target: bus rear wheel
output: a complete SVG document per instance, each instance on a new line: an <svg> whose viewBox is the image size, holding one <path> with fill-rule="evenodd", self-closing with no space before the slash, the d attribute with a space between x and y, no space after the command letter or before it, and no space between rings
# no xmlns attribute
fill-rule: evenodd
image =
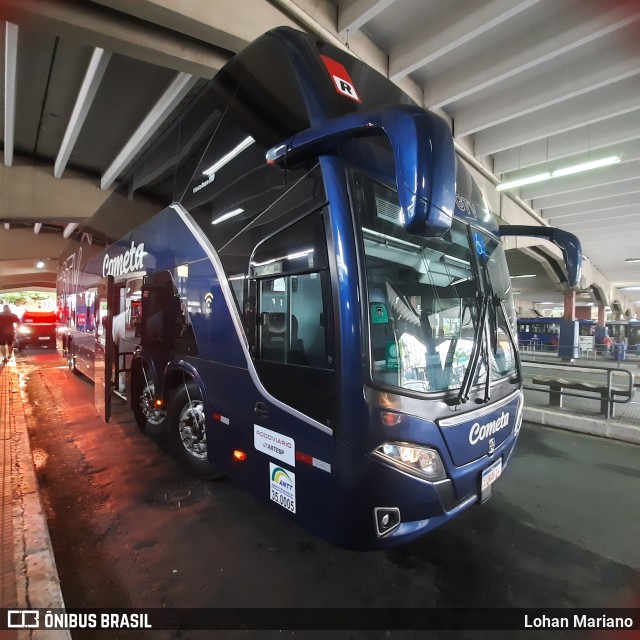
<svg viewBox="0 0 640 640"><path fill-rule="evenodd" d="M222 476L221 472L209 462L207 455L206 420L201 393L196 383L190 382L178 388L170 401L168 412L168 439L170 448L178 460L190 473L202 479L215 479Z"/></svg>
<svg viewBox="0 0 640 640"><path fill-rule="evenodd" d="M75 347L73 343L69 343L67 347L67 361L69 370L76 375L80 374L76 364L76 358Z"/></svg>
<svg viewBox="0 0 640 640"><path fill-rule="evenodd" d="M158 408L154 406L155 394L155 385L153 380L147 380L143 374L139 374L135 379L132 390L132 409L137 423L142 432L153 438L162 438L166 436L166 419L167 413L164 408Z"/></svg>

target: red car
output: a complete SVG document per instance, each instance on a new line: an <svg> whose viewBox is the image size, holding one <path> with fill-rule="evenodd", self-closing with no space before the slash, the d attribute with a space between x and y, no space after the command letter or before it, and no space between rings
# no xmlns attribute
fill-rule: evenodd
<svg viewBox="0 0 640 640"><path fill-rule="evenodd" d="M15 346L18 350L28 346L44 346L56 348L56 329L58 321L57 313L53 311L36 310L32 311L25 311L16 331L15 338Z"/></svg>

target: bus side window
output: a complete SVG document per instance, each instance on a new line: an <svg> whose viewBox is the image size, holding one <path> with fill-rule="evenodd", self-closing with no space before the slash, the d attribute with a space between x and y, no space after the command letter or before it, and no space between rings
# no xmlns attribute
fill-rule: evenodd
<svg viewBox="0 0 640 640"><path fill-rule="evenodd" d="M261 243L251 258L251 276L256 279L258 299L257 335L258 341L257 358L262 360L290 364L300 364L322 369L333 369L333 336L328 264L322 219L320 212L307 217Z"/></svg>

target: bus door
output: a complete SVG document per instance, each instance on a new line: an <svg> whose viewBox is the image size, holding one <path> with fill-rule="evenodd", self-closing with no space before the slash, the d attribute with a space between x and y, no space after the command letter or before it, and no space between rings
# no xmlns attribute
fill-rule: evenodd
<svg viewBox="0 0 640 640"><path fill-rule="evenodd" d="M113 364L114 371L113 386L114 392L126 401L130 380L130 375L132 358L135 348L139 342L139 325L141 309L141 290L143 281L142 277L135 277L118 284L115 288L113 309L112 334L114 343Z"/></svg>
<svg viewBox="0 0 640 640"><path fill-rule="evenodd" d="M272 397L326 427L326 431L308 426L275 404L259 397L255 403L253 419L256 439L260 441L258 429L263 433L276 432L268 435L292 442L295 450L331 464L334 453L334 439L328 435L336 427L337 401L335 370L335 335L333 318L331 284L322 214L317 211L264 241L256 249L252 257L249 282L250 298L256 300L257 311L252 349L257 373L262 383ZM299 492L311 496L314 491L322 492L323 482L316 482ZM279 458L294 467L296 462ZM321 475L320 479L327 480L328 476ZM264 462L275 463L265 457Z"/></svg>
<svg viewBox="0 0 640 640"><path fill-rule="evenodd" d="M106 422L111 418L111 398L113 387L113 377L115 346L112 331L112 313L117 308L115 303L116 291L113 276L107 276L106 282L100 285L95 305L95 341L94 364L95 398L95 406Z"/></svg>

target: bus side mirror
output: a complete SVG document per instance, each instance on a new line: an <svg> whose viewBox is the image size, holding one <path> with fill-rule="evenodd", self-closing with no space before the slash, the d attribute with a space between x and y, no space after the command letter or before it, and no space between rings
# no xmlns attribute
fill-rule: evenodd
<svg viewBox="0 0 640 640"><path fill-rule="evenodd" d="M562 252L568 277L568 283L571 288L579 286L582 268L582 250L580 240L572 233L553 227L516 225L500 225L499 230L501 236L510 236L537 237L544 238L550 241L560 248Z"/></svg>
<svg viewBox="0 0 640 640"><path fill-rule="evenodd" d="M335 147L344 141L360 137L384 134L388 137L394 154L398 197L405 229L410 233L427 237L441 236L451 228L455 205L456 163L452 134L447 123L437 115L417 107L405 105L393 105L371 111L351 113L310 128L297 134L268 150L265 156L268 164L286 166L335 151Z"/></svg>

